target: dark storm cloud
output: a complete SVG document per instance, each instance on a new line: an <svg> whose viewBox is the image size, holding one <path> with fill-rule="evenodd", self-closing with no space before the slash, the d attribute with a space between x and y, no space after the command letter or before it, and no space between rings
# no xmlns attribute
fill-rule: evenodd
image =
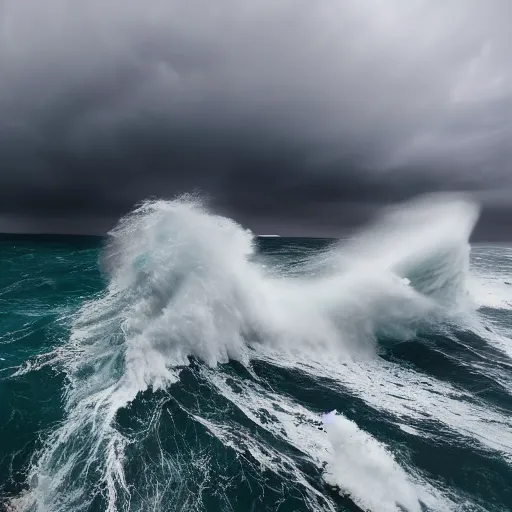
<svg viewBox="0 0 512 512"><path fill-rule="evenodd" d="M334 234L366 219L380 205L429 190L471 190L492 206L489 218L510 216L512 183L512 68L510 24L512 5L508 0L449 0L445 2L386 0L309 1L301 0L177 0L124 1L4 0L0 12L0 229L30 228L31 218L37 231L46 223L51 230L100 230L137 201L149 196L170 196L197 188L211 194L215 206L259 230ZM503 221L485 224L488 237L506 236Z"/></svg>

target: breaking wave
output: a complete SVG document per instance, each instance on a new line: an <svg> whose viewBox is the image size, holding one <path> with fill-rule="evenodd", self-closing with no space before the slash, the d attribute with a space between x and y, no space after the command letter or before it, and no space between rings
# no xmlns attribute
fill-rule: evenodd
<svg viewBox="0 0 512 512"><path fill-rule="evenodd" d="M102 500L107 511L126 510L144 493L146 506L158 504L164 493L153 481L137 490L129 482L124 471L127 452L143 438L151 422L136 435L118 427L118 415L141 394L162 392L180 380L180 372L196 360L210 384L249 415L264 407L288 426L301 406L255 389L243 396L234 394L213 368L234 359L251 372L251 361L274 353L274 361L328 361L330 366L373 360L382 344L407 339L417 331L441 328L444 323L462 322L473 308L466 291L469 260L469 237L478 216L478 207L464 196L442 195L423 198L385 210L376 222L350 240L333 244L321 254L304 260L292 272L269 265L256 251L257 239L233 220L213 214L196 198L185 196L172 201L145 202L122 220L111 232L101 260L108 282L105 293L82 306L74 321L70 341L53 354L53 363L63 366L67 376L64 422L48 435L42 449L34 457L26 493L11 502L12 509L54 511L89 510ZM302 426L273 432L300 448L317 467L324 468L325 482L346 492L357 505L374 510L421 510L420 504L442 499L417 481L421 478L400 466L386 448L341 415L331 416L325 427L329 437L318 439L317 416L304 409ZM286 473L302 487L312 509L334 510L327 497L320 498L295 463L246 436L229 435L222 426L196 413L194 419L225 444L249 453L273 472ZM166 480L182 481L185 470L178 459L161 455L157 464L166 464ZM187 498L175 503L167 500L166 507L199 510L202 505ZM251 410L251 397L259 397Z"/></svg>

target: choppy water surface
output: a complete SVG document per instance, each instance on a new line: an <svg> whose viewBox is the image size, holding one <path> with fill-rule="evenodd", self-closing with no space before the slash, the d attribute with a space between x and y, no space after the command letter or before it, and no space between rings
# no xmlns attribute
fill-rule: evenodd
<svg viewBox="0 0 512 512"><path fill-rule="evenodd" d="M215 216L191 199L146 204L120 222L107 241L80 237L3 237L0 242L0 502L8 510L67 511L181 510L242 511L370 510L375 511L507 511L512 510L512 248L467 245L478 212L467 200L447 197L412 203L384 213L378 221L351 241L271 238L256 239L231 220Z"/></svg>

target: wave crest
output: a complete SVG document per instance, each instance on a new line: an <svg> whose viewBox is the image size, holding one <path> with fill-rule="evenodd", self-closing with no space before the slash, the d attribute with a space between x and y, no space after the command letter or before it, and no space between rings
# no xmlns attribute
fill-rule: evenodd
<svg viewBox="0 0 512 512"><path fill-rule="evenodd" d="M116 262L111 267L110 294L122 294L126 312L122 329L128 341L127 360L155 350L158 358L174 367L187 363L187 356L194 356L211 365L232 358L248 362L247 345L257 341L276 344L287 349L314 347L338 352L346 356L358 356L372 352L374 336L382 333L400 337L408 336L417 324L455 310L464 303L469 257L468 239L478 214L477 206L460 196L442 195L419 199L388 210L371 226L352 241L334 247L318 261L308 261L301 276L273 273L253 259L255 248L253 235L232 220L211 214L199 201L188 196L172 201L147 202L123 219L110 234L111 240L107 250L107 260ZM311 265L324 266L315 279L311 277ZM155 383L146 375L147 384Z"/></svg>

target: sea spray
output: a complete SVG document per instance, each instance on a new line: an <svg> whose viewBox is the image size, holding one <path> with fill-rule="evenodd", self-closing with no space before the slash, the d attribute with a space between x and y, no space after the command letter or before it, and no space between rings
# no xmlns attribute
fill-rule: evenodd
<svg viewBox="0 0 512 512"><path fill-rule="evenodd" d="M398 464L391 453L380 443L367 433L358 428L356 424L340 415L335 410L323 416L322 420L332 448L324 475L326 482L340 489L340 493L349 495L362 509L386 512L422 512L414 485L410 482L405 472Z"/></svg>
<svg viewBox="0 0 512 512"><path fill-rule="evenodd" d="M306 262L313 267L321 263L322 269L315 278L271 274L254 259L253 235L233 221L210 213L198 200L189 197L145 203L121 221L111 234L102 262L110 278L106 293L84 305L77 315L68 344L58 353L69 382L66 392L66 420L48 436L29 473L29 492L13 504L22 510L83 511L102 499L108 512L129 508L132 491L126 482L124 464L127 447L138 442L118 429L115 417L142 392L164 390L180 379L180 371L193 357L212 367L232 359L250 365L251 347L265 345L285 353L324 353L342 360L374 357L376 336L382 332L405 340L422 322L441 319L451 311L446 296L453 296L455 305L465 280L468 237L476 219L476 207L464 200L445 196L433 202L411 203L382 220L377 230L362 233L353 244L334 248L319 262ZM403 473L394 469L393 493L387 496L382 489L381 499L398 499L415 512ZM344 437L358 432L357 427L341 419L327 428L340 437L332 440L334 449L348 450ZM383 454L383 466L361 461L361 473L395 467ZM363 490L355 484L349 486L355 500L365 501ZM364 447L364 433L356 435L356 446ZM414 233L412 240L401 239ZM375 453L386 453L376 446Z"/></svg>

